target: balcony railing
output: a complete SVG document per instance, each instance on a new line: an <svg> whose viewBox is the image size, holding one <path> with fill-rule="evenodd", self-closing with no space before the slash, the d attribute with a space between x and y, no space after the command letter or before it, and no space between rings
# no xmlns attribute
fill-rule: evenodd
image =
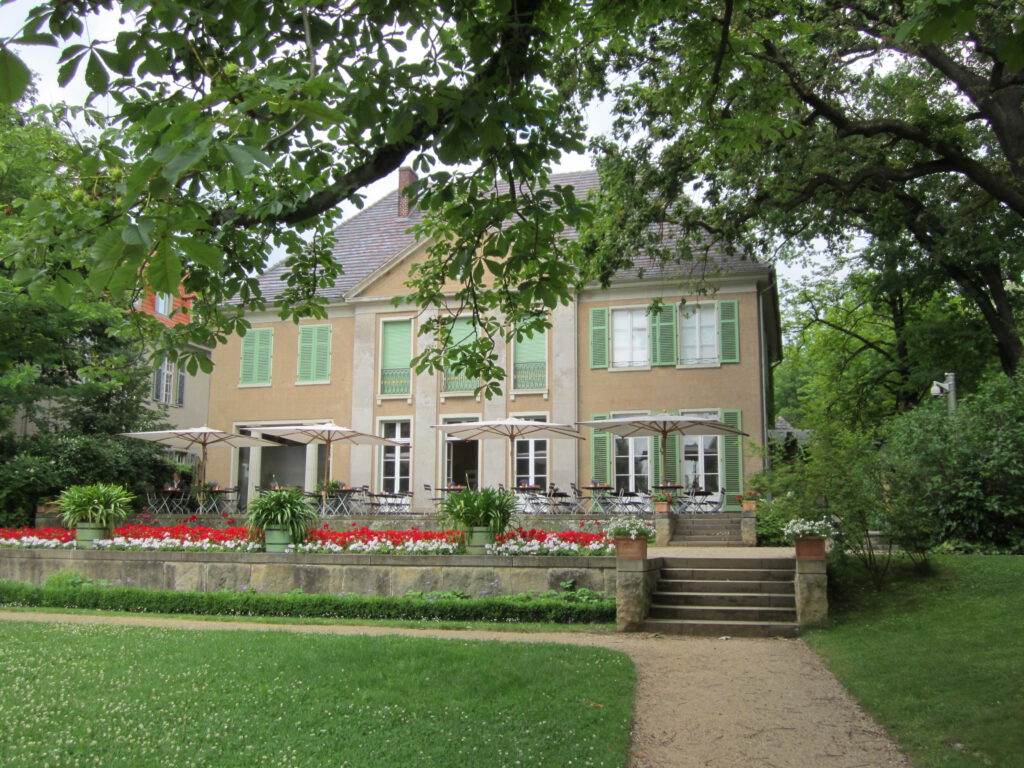
<svg viewBox="0 0 1024 768"><path fill-rule="evenodd" d="M398 395L409 394L411 390L411 368L391 368L391 369L381 369L381 386L380 393L383 395Z"/></svg>
<svg viewBox="0 0 1024 768"><path fill-rule="evenodd" d="M528 363L517 363L514 365L513 378L513 389L518 390L543 390L546 386L546 362L530 362Z"/></svg>
<svg viewBox="0 0 1024 768"><path fill-rule="evenodd" d="M470 378L463 373L447 367L444 371L442 385L442 392L450 393L455 392L471 392L475 390L478 382L475 378Z"/></svg>

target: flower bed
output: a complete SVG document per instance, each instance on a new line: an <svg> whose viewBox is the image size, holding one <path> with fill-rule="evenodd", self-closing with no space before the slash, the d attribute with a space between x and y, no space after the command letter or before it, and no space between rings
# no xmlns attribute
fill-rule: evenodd
<svg viewBox="0 0 1024 768"><path fill-rule="evenodd" d="M96 541L96 548L112 550L187 551L218 552L259 551L263 547L250 536L247 527L237 526L221 529L180 524L175 526L130 525L114 528L114 538Z"/></svg>
<svg viewBox="0 0 1024 768"><path fill-rule="evenodd" d="M289 547L288 551L307 553L354 553L377 554L456 554L461 550L462 532L457 530L442 531L422 531L414 527L406 531L387 530L383 531L374 530L368 527L353 527L344 531L332 531L326 526L311 531L305 542Z"/></svg>
<svg viewBox="0 0 1024 768"><path fill-rule="evenodd" d="M614 555L615 551L614 541L610 539L603 533L593 533L579 530L557 532L540 529L525 529L521 527L513 531L496 538L496 543L487 547L488 554L512 556L531 555L567 555L571 556Z"/></svg>
<svg viewBox="0 0 1024 768"><path fill-rule="evenodd" d="M22 528L16 529L0 528L0 546L7 547L50 548L74 548L75 530L49 527L51 528Z"/></svg>

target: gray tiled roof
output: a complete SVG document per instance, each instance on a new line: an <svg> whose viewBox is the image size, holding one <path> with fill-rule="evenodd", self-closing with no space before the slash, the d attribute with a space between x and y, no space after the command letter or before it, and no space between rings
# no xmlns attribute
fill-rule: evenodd
<svg viewBox="0 0 1024 768"><path fill-rule="evenodd" d="M408 218L398 219L398 193L396 189L380 200L357 213L335 229L336 244L333 250L334 258L342 264L345 273L330 288L321 292L330 302L342 302L347 292L399 253L414 244L416 239L408 230L423 219L423 213L414 209ZM637 278L642 268L646 277L678 277L691 267L675 264L661 266L651 257L641 254L634 258L633 267L620 271L616 277L620 279ZM716 270L734 274L765 274L771 269L768 265L751 260L727 255L719 249L712 249L710 255ZM598 188L599 180L596 170L588 170L551 175L551 184L572 185L581 197ZM261 290L269 304L286 288L284 262L268 270L260 279ZM666 227L666 238L675 239L682 235L678 228ZM577 237L577 232L572 228L564 234L569 238Z"/></svg>

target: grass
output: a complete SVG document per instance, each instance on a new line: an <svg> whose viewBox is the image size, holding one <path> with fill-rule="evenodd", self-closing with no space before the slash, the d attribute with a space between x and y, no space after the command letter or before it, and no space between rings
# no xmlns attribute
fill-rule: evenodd
<svg viewBox="0 0 1024 768"><path fill-rule="evenodd" d="M145 612L146 617L166 618L183 621L196 621L216 623L258 623L288 625L315 625L372 626L428 630L484 630L494 632L513 632L536 633L546 632L602 634L616 633L616 623L571 624L528 622L454 621L379 619L351 619L304 617L247 616ZM136 617L141 614L135 612L36 606L38 607L2 606L0 612L11 613L43 613L56 614Z"/></svg>
<svg viewBox="0 0 1024 768"><path fill-rule="evenodd" d="M477 766L621 766L625 762L632 716L634 667L627 655L601 648L400 637L338 637L269 632L190 631L173 629L0 622L0 730L5 736L0 766L111 766L315 766L384 768L409 765Z"/></svg>
<svg viewBox="0 0 1024 768"><path fill-rule="evenodd" d="M932 575L925 577L900 567L884 592L849 588L843 591L848 601L840 605L828 627L804 633L807 642L822 655L837 677L902 746L918 768L1024 767L1024 557L1014 556L935 556Z"/></svg>

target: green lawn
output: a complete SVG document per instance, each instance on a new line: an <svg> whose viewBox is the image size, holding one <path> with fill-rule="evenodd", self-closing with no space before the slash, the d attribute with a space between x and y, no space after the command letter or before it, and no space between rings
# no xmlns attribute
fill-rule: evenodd
<svg viewBox="0 0 1024 768"><path fill-rule="evenodd" d="M820 653L840 680L897 740L919 768L1024 767L1024 556L935 556L935 575L918 578L904 572L881 593L862 591L838 611L829 627L805 633L805 640Z"/></svg>
<svg viewBox="0 0 1024 768"><path fill-rule="evenodd" d="M193 631L172 629L5 622L0 625L0 733L4 733L0 766L111 766L316 766L381 768L418 765L475 768L509 766L622 766L625 762L632 716L634 667L627 655L600 648L399 637L337 637L279 632Z"/></svg>

